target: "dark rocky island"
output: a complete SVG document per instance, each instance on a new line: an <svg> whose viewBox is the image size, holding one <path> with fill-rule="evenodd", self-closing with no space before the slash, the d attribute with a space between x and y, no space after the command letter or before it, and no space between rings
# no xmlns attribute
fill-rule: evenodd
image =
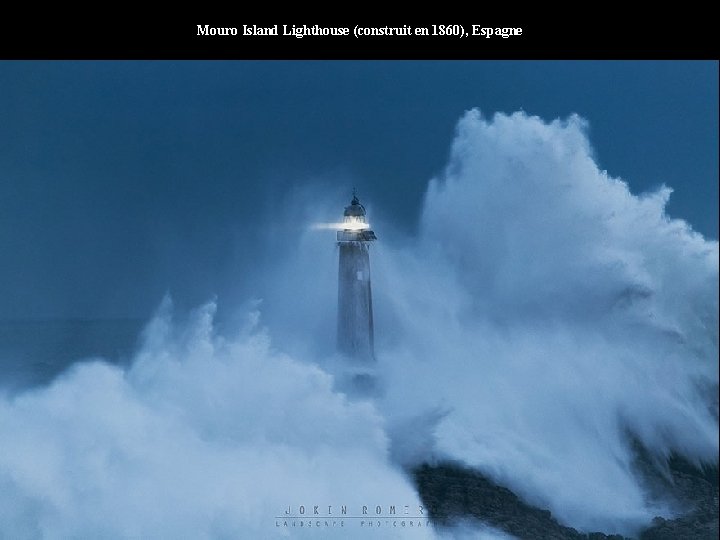
<svg viewBox="0 0 720 540"><path fill-rule="evenodd" d="M474 519L522 539L575 540L623 540L627 537L599 532L584 533L560 524L549 511L529 505L508 489L495 483L481 473L456 462L447 461L433 465L424 464L410 471L421 498L428 509L432 520L439 527L449 527L461 520ZM699 469L677 456L672 457L664 470L659 470L642 449L638 448L637 469L651 492L673 500L684 513L673 519L655 518L648 528L639 532L638 540L717 539L720 531L718 523L718 466Z"/></svg>

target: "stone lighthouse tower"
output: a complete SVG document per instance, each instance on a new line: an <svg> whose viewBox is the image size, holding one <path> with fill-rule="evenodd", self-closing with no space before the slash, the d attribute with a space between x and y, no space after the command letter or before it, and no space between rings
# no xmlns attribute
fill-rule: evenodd
<svg viewBox="0 0 720 540"><path fill-rule="evenodd" d="M365 209L354 193L350 206L345 207L342 228L336 233L339 249L338 300L338 320L337 335L338 351L362 363L370 363L374 361L373 315L369 258L369 244L377 238L367 222Z"/></svg>

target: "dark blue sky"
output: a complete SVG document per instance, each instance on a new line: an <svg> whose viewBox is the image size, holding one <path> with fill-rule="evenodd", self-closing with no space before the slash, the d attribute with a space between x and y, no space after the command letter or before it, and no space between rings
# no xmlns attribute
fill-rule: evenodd
<svg viewBox="0 0 720 540"><path fill-rule="evenodd" d="M257 262L259 230L294 187L311 181L350 190L356 184L366 201L408 233L414 229L427 180L444 168L457 119L467 109L478 106L486 115L523 109L549 120L576 112L589 121L591 141L601 168L627 181L635 194L665 183L675 190L669 206L669 215L686 219L698 232L718 238L718 62L596 61L278 62L141 62L0 62L0 318L147 316L167 290L180 302L197 303L235 287Z"/></svg>

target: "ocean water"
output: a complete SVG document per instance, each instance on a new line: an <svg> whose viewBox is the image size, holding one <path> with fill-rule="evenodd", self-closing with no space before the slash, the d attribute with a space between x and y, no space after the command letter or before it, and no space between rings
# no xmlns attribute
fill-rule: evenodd
<svg viewBox="0 0 720 540"><path fill-rule="evenodd" d="M299 235L270 235L274 252L284 255L247 277L255 296L240 307L224 297L228 329L216 323L216 298L186 313L166 297L148 321L69 320L0 323L0 396L0 453L0 537L100 538L111 537L266 537L281 509L300 504L419 504L418 494L402 469L427 461L451 459L479 472L533 506L549 510L561 524L583 530L635 535L657 516L669 519L682 510L668 497L649 496L646 484L635 472L636 453L628 433L661 465L673 454L696 464L717 465L718 311L718 245L665 213L671 188L635 196L623 180L611 177L595 163L582 118L548 122L520 113L485 118L473 110L461 120L446 173L430 182L415 239L393 238L392 226L373 221L383 240L373 247L372 262L379 397L373 401L346 398L334 383L353 367L331 352L335 326L337 257L333 240L310 229ZM321 193L299 197L310 205L307 216L331 215ZM298 224L298 214L283 211L278 231ZM351 537L367 538L365 529Z"/></svg>
<svg viewBox="0 0 720 540"><path fill-rule="evenodd" d="M50 319L46 320L13 320L0 322L0 390L6 392L18 391L25 388L47 384L75 362L100 357L111 363L124 364L130 360L145 321L141 319Z"/></svg>

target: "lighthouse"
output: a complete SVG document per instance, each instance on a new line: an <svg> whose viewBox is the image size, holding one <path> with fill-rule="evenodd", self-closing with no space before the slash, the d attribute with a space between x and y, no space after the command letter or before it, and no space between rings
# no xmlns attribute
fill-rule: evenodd
<svg viewBox="0 0 720 540"><path fill-rule="evenodd" d="M339 248L337 342L339 351L360 364L370 364L374 362L373 314L369 257L369 247L371 242L377 239L366 220L366 211L354 192L350 206L345 207L343 221L337 234L337 241Z"/></svg>

